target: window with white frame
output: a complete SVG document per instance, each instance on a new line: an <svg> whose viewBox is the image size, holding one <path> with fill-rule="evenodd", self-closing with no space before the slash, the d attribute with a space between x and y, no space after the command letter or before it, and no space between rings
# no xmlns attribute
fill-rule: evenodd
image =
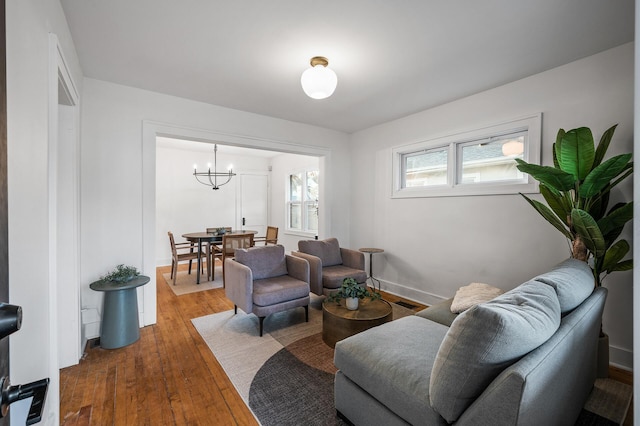
<svg viewBox="0 0 640 426"><path fill-rule="evenodd" d="M313 234L317 234L318 226L318 212L319 174L318 170L304 170L288 175L287 186L287 231L299 232Z"/></svg>
<svg viewBox="0 0 640 426"><path fill-rule="evenodd" d="M393 198L447 196L498 194L509 194L521 192L536 192L538 188L536 181L517 169L515 159L519 158L531 163L540 164L540 148L541 114L483 128L478 130L469 131L399 147L393 148Z"/></svg>

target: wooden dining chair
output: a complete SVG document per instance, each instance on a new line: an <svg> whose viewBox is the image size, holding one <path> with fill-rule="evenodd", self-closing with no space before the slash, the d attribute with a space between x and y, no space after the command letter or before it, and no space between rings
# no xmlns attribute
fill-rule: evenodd
<svg viewBox="0 0 640 426"><path fill-rule="evenodd" d="M176 285L178 263L182 261L189 261L189 266L188 273L191 274L191 269L193 260L197 260L199 255L198 249L196 245L189 242L179 243L175 243L173 233L169 231L168 234L170 242L172 255L171 273L171 277L173 281L173 285ZM201 273L203 270L203 266L201 262Z"/></svg>
<svg viewBox="0 0 640 426"><path fill-rule="evenodd" d="M235 255L235 250L241 248L249 248L254 245L253 240L254 234L224 234L223 237L222 245L220 249L221 253L221 257L223 265L223 286L224 288L225 272L225 258L233 258Z"/></svg>
<svg viewBox="0 0 640 426"><path fill-rule="evenodd" d="M216 258L222 259L221 240L217 242L209 242L209 252L210 258L206 260L211 266L211 280L214 281L214 272L215 262ZM220 229L224 229L226 233L231 233L233 227L207 227L206 230L207 233L216 233Z"/></svg>
<svg viewBox="0 0 640 426"><path fill-rule="evenodd" d="M258 237L254 238L254 243L260 242L264 241L264 245L272 244L275 245L277 244L278 236L278 227L268 226L266 232L266 236L262 237Z"/></svg>

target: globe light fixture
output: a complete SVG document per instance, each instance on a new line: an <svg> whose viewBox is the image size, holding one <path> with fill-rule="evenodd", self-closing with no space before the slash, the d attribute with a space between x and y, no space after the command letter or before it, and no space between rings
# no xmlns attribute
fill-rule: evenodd
<svg viewBox="0 0 640 426"><path fill-rule="evenodd" d="M314 99L323 99L332 95L337 85L337 77L335 72L328 67L328 60L324 57L317 56L310 59L311 68L304 71L301 77L301 84L304 91L308 96Z"/></svg>

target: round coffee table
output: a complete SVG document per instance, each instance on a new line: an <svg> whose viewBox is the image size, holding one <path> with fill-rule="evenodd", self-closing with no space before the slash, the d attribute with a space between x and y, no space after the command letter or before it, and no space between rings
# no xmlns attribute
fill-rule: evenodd
<svg viewBox="0 0 640 426"><path fill-rule="evenodd" d="M343 299L339 304L327 301L323 302L323 324L322 337L324 342L329 346L334 348L337 341L392 320L392 309L389 303L381 299L373 300L366 298L359 301L359 308L356 310L349 310L345 307Z"/></svg>

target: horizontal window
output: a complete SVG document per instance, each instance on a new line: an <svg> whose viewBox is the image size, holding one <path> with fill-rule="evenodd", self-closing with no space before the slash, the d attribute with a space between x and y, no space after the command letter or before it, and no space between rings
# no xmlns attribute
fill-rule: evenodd
<svg viewBox="0 0 640 426"><path fill-rule="evenodd" d="M540 136L541 114L484 128L421 142L393 149L393 198L501 194L508 194L522 192L537 192L537 181L517 169L515 159L519 158L536 164L540 164Z"/></svg>

